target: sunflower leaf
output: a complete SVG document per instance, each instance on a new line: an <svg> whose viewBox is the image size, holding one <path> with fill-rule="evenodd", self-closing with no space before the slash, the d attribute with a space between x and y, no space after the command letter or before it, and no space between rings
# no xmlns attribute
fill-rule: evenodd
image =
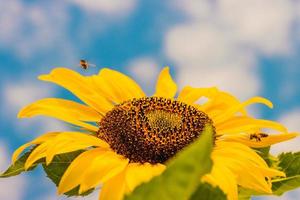
<svg viewBox="0 0 300 200"><path fill-rule="evenodd" d="M190 200L225 200L227 199L225 194L223 192L219 187L214 187L207 183L201 183L197 188L196 190L191 197Z"/></svg>
<svg viewBox="0 0 300 200"><path fill-rule="evenodd" d="M44 170L49 178L57 187L64 173L73 160L84 151L82 150L78 150L80 151L77 151L61 154L55 156L52 162L48 165L47 166L44 162L43 165ZM85 196L91 193L94 189L92 189L82 194L79 194L79 186L75 188L64 194L70 197L71 196Z"/></svg>
<svg viewBox="0 0 300 200"><path fill-rule="evenodd" d="M26 161L30 154L34 149L33 147L31 150L23 154L15 163L10 166L9 167L5 172L0 175L0 178L4 178L18 175L23 172L31 171L32 170L36 168L40 163L44 162L44 159L41 159L35 162L29 169L25 170L25 166L24 166Z"/></svg>
<svg viewBox="0 0 300 200"><path fill-rule="evenodd" d="M0 178L4 178L19 175L20 173L30 171L34 169L40 164L42 164L45 171L47 175L55 184L57 186L63 174L72 161L81 153L84 151L78 151L62 154L56 155L53 160L49 165L46 165L45 160L45 158L40 159L33 164L29 169L25 170L25 163L27 159L31 153L36 147L36 146L30 150L25 153L12 165L3 173L0 176ZM70 196L85 196L89 194L94 190L92 189L82 194L79 194L79 187L77 187L72 190L66 193L65 194L65 195Z"/></svg>
<svg viewBox="0 0 300 200"><path fill-rule="evenodd" d="M272 189L274 194L278 195L282 195L283 193L297 188L300 187L300 152L294 153L288 152L290 153L283 153L278 156L278 167L287 174L285 178L282 178L273 180Z"/></svg>
<svg viewBox="0 0 300 200"><path fill-rule="evenodd" d="M212 166L212 162L210 157L213 145L213 130L211 126L207 126L200 137L197 140L182 151L177 154L177 156L168 163L167 168L160 176L154 178L150 181L137 187L129 196L125 196L125 200L140 200L138 199L150 200L154 199L167 200L186 199L190 198L197 189L197 187L200 183L200 178L205 174L210 172Z"/></svg>

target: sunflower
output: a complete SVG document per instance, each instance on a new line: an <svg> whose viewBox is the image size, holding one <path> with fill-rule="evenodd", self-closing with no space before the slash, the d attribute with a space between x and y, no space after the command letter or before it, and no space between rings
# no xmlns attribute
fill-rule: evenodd
<svg viewBox="0 0 300 200"><path fill-rule="evenodd" d="M221 187L229 199L238 200L238 186L256 191L271 194L271 177L285 177L284 173L275 169L269 168L265 161L257 154L253 148L267 147L273 144L296 137L296 133L288 133L285 127L278 123L267 120L253 118L246 111L247 106L258 103L272 108L272 104L269 100L259 97L254 97L242 102L231 95L214 87L208 88L196 88L185 86L176 98L177 86L170 75L168 66L161 71L157 81L155 95L147 96L135 81L120 72L105 68L101 70L98 75L85 76L66 68L56 68L50 74L38 76L40 80L56 83L70 91L84 103L79 103L65 99L49 98L37 101L23 108L18 114L20 118L44 115L59 119L81 128L81 132L53 132L47 133L20 147L14 153L12 159L14 163L21 153L29 146L36 146L26 161L25 168L29 169L33 163L44 157L47 164L51 163L55 155L80 150L86 150L73 160L62 177L58 186L58 193L63 194L79 186L79 194L101 185L100 200L115 200L122 199L124 195L130 193L139 185L162 173L166 167L165 163L183 148L200 136L206 124L212 124L214 132L214 146L212 154L213 166L212 171L200 180ZM272 129L274 134L261 133L262 129ZM207 99L204 103L196 103L201 98Z"/></svg>

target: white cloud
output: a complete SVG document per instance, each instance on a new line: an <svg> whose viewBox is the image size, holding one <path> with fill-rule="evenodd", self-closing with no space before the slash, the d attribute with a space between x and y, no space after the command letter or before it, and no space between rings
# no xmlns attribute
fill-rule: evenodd
<svg viewBox="0 0 300 200"><path fill-rule="evenodd" d="M166 56L178 66L178 79L181 85L188 84L201 87L215 85L231 92L240 97L247 97L258 94L260 89L260 81L257 75L258 66L257 65L258 55L281 55L291 53L295 36L293 38L292 26L295 21L300 19L295 8L295 2L290 0L280 0L276 1L268 0L264 1L256 0L248 0L244 1L234 0L205 1L189 0L185 1L181 0L176 0L176 4L169 3L176 11L186 16L187 20L180 24L171 27L165 35L164 49Z"/></svg>
<svg viewBox="0 0 300 200"><path fill-rule="evenodd" d="M278 86L278 92L279 92L278 96L279 96L281 101L286 102L291 101L289 100L297 99L298 91L300 90L300 86L298 83L300 71L299 70L299 64L298 60L300 60L297 57L288 59L288 63L284 64L284 69L285 70L281 71L280 78L280 83ZM272 67L270 65L270 71Z"/></svg>
<svg viewBox="0 0 300 200"><path fill-rule="evenodd" d="M18 200L22 200L26 190L26 182L25 177L21 175L21 176L12 177L6 178L2 178L0 181L0 199ZM10 163L10 160L8 156L8 152L6 146L4 142L0 140L0 172L4 171Z"/></svg>
<svg viewBox="0 0 300 200"><path fill-rule="evenodd" d="M193 67L207 65L214 67L220 63L227 60L230 55L234 54L235 48L235 44L233 44L229 37L224 34L220 34L220 29L216 26L212 24L202 23L204 24L192 23L190 24L186 24L173 27L166 35L165 48L167 55L175 61L180 64L185 64Z"/></svg>
<svg viewBox="0 0 300 200"><path fill-rule="evenodd" d="M40 134L51 131L61 131L68 130L68 127L62 122L58 120L45 117L37 117L29 120L27 119L17 119L17 114L21 108L35 101L46 97L50 97L54 95L54 90L50 87L34 81L30 82L21 80L13 83L8 81L3 84L2 92L1 96L4 101L2 103L1 108L6 119L10 122L12 122L13 127L15 128L17 132L22 133L21 135L27 135L24 133L34 131L35 134L30 134L30 138L37 134Z"/></svg>
<svg viewBox="0 0 300 200"><path fill-rule="evenodd" d="M222 24L226 26L237 39L240 42L244 45L252 46L258 50L268 54L284 53L289 51L291 43L290 36L291 38L293 20L296 15L296 13L293 7L293 1L287 0L278 0L274 1L270 0L266 0L262 1L258 0L248 0L244 1L234 0L221 0L218 5L217 14Z"/></svg>
<svg viewBox="0 0 300 200"><path fill-rule="evenodd" d="M174 27L167 33L165 43L165 51L169 58L173 60L178 66L178 71L177 78L181 86L186 85L191 85L197 87L217 86L223 89L231 92L240 97L248 97L257 94L260 88L259 80L256 77L256 69L253 54L246 49L242 53L241 50L231 36L222 31L219 27L213 24L205 24L191 23Z"/></svg>
<svg viewBox="0 0 300 200"><path fill-rule="evenodd" d="M8 151L4 141L2 140L0 140L0 154L1 152L0 160L1 158L0 166L0 170L1 172L7 169L7 167L9 164Z"/></svg>
<svg viewBox="0 0 300 200"><path fill-rule="evenodd" d="M300 108L293 110L284 114L280 117L279 121L288 128L289 132L296 132L300 133L300 125L299 121L300 117ZM274 145L271 148L271 152L274 154L278 154L282 152L293 151L300 151L300 137L297 137L297 138L281 143Z"/></svg>
<svg viewBox="0 0 300 200"><path fill-rule="evenodd" d="M64 63L71 63L80 58L79 51L76 45L87 45L91 40L91 35L95 34L99 35L106 28L107 24L111 24L113 18L115 21L122 20L134 10L136 4L136 0L88 0L48 1L42 2L28 3L18 0L0 0L0 5L6 6L0 13L0 25L1 29L0 36L1 49L9 49L24 61L23 62L41 54L49 55L49 59L54 57ZM72 9L69 9L74 5L78 6L88 12L83 12L83 21L77 26L71 26L72 22ZM72 31L72 35L70 38L70 31Z"/></svg>
<svg viewBox="0 0 300 200"><path fill-rule="evenodd" d="M43 85L41 86L40 82L35 81L29 82L31 81L21 81L23 80L16 82L11 82L7 81L7 82L3 84L2 90L2 94L4 101L5 105L3 108L8 111L6 114L7 116L12 115L16 116L18 111L24 106L37 100L42 98L51 96L54 92L52 88L48 86Z"/></svg>
<svg viewBox="0 0 300 200"><path fill-rule="evenodd" d="M21 20L19 17L19 13L22 12L22 5L17 1L13 1L15 0L10 1L0 0L0 5L4 5L5 2L5 9L0 14L0 27L2 27L2 29L0 33L1 42L5 42L7 40L12 40L13 36L16 31L20 31L19 29L20 27L18 26ZM10 20L14 19L14 23L10 23L13 22Z"/></svg>
<svg viewBox="0 0 300 200"><path fill-rule="evenodd" d="M266 196L256 197L252 199L259 200L292 200L299 199L300 193L300 189L297 189L286 193L281 196Z"/></svg>
<svg viewBox="0 0 300 200"><path fill-rule="evenodd" d="M223 0L213 1L205 0L201 1L193 0L176 0L175 3L169 3L177 10L181 11L181 13L188 17L189 21L197 22L200 26L203 22L215 23L221 30L221 32L226 32L236 39L241 45L253 48L262 53L268 54L288 53L292 45L292 39L293 32L292 25L296 20L300 21L297 8L297 1L287 0L276 0L278 1L266 0L262 1L258 0L247 0L243 1L235 0Z"/></svg>
<svg viewBox="0 0 300 200"><path fill-rule="evenodd" d="M19 137L26 139L26 142L34 138L38 135L40 135L48 132L63 131L74 130L73 128L62 121L48 117L38 117L21 119L17 119L12 123L14 131L19 134Z"/></svg>
<svg viewBox="0 0 300 200"><path fill-rule="evenodd" d="M214 9L214 4L210 1L212 0L200 0L202 1L196 0L170 0L171 4L177 11L181 11L182 12L188 17L192 19L198 19L196 20L205 19L209 19L213 13L212 13Z"/></svg>
<svg viewBox="0 0 300 200"><path fill-rule="evenodd" d="M288 131L293 131L300 132L300 125L299 121L300 117L300 108L298 108L286 113L280 117L279 121L285 125L290 130Z"/></svg>
<svg viewBox="0 0 300 200"><path fill-rule="evenodd" d="M72 45L66 33L68 28L67 24L69 20L69 18L66 5L59 1L52 2L44 4L26 4L21 1L15 0L8 1L0 0L0 4L6 5L4 10L0 14L0 27L3 27L0 36L1 48L12 49L17 55L23 59L28 59L38 54L42 50L49 52L55 48L59 48L61 53L65 59L69 59L70 55L75 54L74 50L71 50L70 46Z"/></svg>
<svg viewBox="0 0 300 200"><path fill-rule="evenodd" d="M129 13L135 8L136 4L136 0L69 0L69 2L73 3L79 6L88 11L96 12L100 14L102 13L106 15L115 16L125 15Z"/></svg>
<svg viewBox="0 0 300 200"><path fill-rule="evenodd" d="M147 91L151 91L153 94L155 86L155 85L160 69L159 64L153 58L149 57L141 57L133 60L129 62L128 67L129 72L132 77Z"/></svg>
<svg viewBox="0 0 300 200"><path fill-rule="evenodd" d="M230 67L208 68L201 68L183 67L178 69L178 80L181 85L190 85L196 87L210 87L215 86L223 90L230 92L238 97L242 100L258 94L260 87L259 80L256 76L255 71L255 67L251 68L252 67Z"/></svg>

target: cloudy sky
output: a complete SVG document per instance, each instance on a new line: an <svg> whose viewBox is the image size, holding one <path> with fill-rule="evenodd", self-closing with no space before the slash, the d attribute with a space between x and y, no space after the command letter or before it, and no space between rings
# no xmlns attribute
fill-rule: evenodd
<svg viewBox="0 0 300 200"><path fill-rule="evenodd" d="M180 87L187 84L194 86L215 86L233 93L242 100L255 95L267 97L275 103L275 109L271 110L258 106L251 107L251 112L256 116L280 121L293 131L300 131L300 59L300 0L294 0L197 0L151 0L64 0L42 1L0 0L0 17L0 100L0 170L5 169L9 162L11 154L16 147L45 132L70 129L61 122L42 117L22 120L16 119L16 114L21 107L37 99L54 96L74 99L66 90L36 80L37 75L48 72L56 66L65 66L86 74L94 73L102 67L111 67L134 77L146 90L149 94L153 93L154 81L161 68L168 65ZM57 196L54 185L47 180L40 168L32 173L8 179L0 179L0 199L21 200L48 200L65 199ZM282 151L300 151L300 139L281 145L276 145L271 151L276 154ZM83 58L99 66L87 72L82 71L77 65L78 61ZM299 198L300 191L295 190L279 198L287 200ZM96 194L84 200L98 199ZM275 197L259 199L279 199Z"/></svg>

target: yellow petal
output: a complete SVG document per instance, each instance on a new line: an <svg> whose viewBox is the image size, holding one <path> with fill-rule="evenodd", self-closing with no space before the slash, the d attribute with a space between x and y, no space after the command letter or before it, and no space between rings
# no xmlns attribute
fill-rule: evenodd
<svg viewBox="0 0 300 200"><path fill-rule="evenodd" d="M283 132L287 132L287 130L284 126L279 123L273 121L267 120L257 119L246 117L236 117L236 118L225 123L221 125L217 125L217 133L218 135L225 134L232 134L246 132L252 132L250 131L256 132L257 129L268 128L276 130Z"/></svg>
<svg viewBox="0 0 300 200"><path fill-rule="evenodd" d="M260 169L264 176L270 176L268 177L279 176L284 176L286 175L282 172L274 169L269 168L266 162L253 150L247 146L243 144L235 142L222 141L218 141L217 144L217 149L216 147L214 154L224 158L225 157L234 159L238 158L238 160L239 160L250 165L252 165Z"/></svg>
<svg viewBox="0 0 300 200"><path fill-rule="evenodd" d="M160 73L160 74L157 81L156 87L156 91L154 95L155 96L169 98L173 98L175 95L177 91L177 86L176 84L173 80L169 72L169 68L167 67L165 67Z"/></svg>
<svg viewBox="0 0 300 200"><path fill-rule="evenodd" d="M84 172L90 165L93 161L96 158L102 154L106 152L106 151L102 149L97 148L82 153L75 159L72 162L65 172L61 179L61 180L58 186L58 194L62 194L69 191L75 187L81 184Z"/></svg>
<svg viewBox="0 0 300 200"><path fill-rule="evenodd" d="M230 108L221 115L217 116L215 119L215 123L219 123L226 120L227 119L233 116L234 114L248 106L252 104L259 103L263 104L271 108L273 108L273 104L267 99L260 97L254 97L242 103L237 105Z"/></svg>
<svg viewBox="0 0 300 200"><path fill-rule="evenodd" d="M100 93L108 99L116 103L121 103L121 102L135 98L140 98L145 96L144 92L136 82L127 76L117 71L105 68L100 71L99 75L95 76L92 77L92 81L95 86Z"/></svg>
<svg viewBox="0 0 300 200"><path fill-rule="evenodd" d="M29 105L24 108L19 112L18 117L31 117L35 116L40 115L50 116L73 124L97 132L98 128L90 124L81 121L86 121L99 122L101 118L101 115L91 108L84 105L79 104L75 102L67 100L51 98L43 99L35 102Z"/></svg>
<svg viewBox="0 0 300 200"><path fill-rule="evenodd" d="M70 146L68 141L64 141L56 142L58 141L54 139L54 141L48 147L45 153L46 161L46 165L49 165L52 161L55 155L57 154L71 152L73 149L78 150L78 145L77 144L75 149L74 146L75 145ZM87 147L85 146L81 148L79 148L79 149L83 149ZM67 149L71 151L65 151L65 148L69 148Z"/></svg>
<svg viewBox="0 0 300 200"><path fill-rule="evenodd" d="M128 164L128 159L123 158L123 156L118 155L115 153L111 151L112 152L107 152L97 157L86 170L84 174L82 182L80 186L79 193L82 193L90 189L95 187L101 183L103 183L110 179L118 174L123 171Z"/></svg>
<svg viewBox="0 0 300 200"><path fill-rule="evenodd" d="M59 134L58 132L50 132L52 133L47 133L21 146L16 150L14 152L12 158L12 163L14 164L15 162L18 158L21 153L28 147L35 144L39 144L45 142L43 141L47 141L51 139Z"/></svg>
<svg viewBox="0 0 300 200"><path fill-rule="evenodd" d="M103 114L107 112L112 109L113 105L102 96L101 97L100 93L95 90L93 85L86 79L78 73L69 69L65 68L57 68L53 70L52 70L50 74L46 75L43 75L39 76L40 81L41 80L52 82L57 84L67 89L88 105L92 107L99 112Z"/></svg>
<svg viewBox="0 0 300 200"><path fill-rule="evenodd" d="M235 142L231 142L219 140L220 141L216 141L216 145L213 152L214 155L223 156L233 156L236 158L242 159L246 159L254 163L255 165L260 166L267 167L267 166L266 162L251 149L247 146L240 143Z"/></svg>
<svg viewBox="0 0 300 200"><path fill-rule="evenodd" d="M125 170L120 173L106 182L101 189L100 193L99 200L122 200L124 196L126 189L125 172L127 170Z"/></svg>
<svg viewBox="0 0 300 200"><path fill-rule="evenodd" d="M218 162L223 164L235 174L237 175L237 183L243 187L246 188L252 189L256 191L261 192L268 193L268 194L272 193L271 187L265 179L266 176L260 168L252 165L251 163L243 161L239 161L238 159L234 159L230 157L224 157L222 158L214 159L214 162Z"/></svg>
<svg viewBox="0 0 300 200"><path fill-rule="evenodd" d="M32 116L33 115L39 115L39 109L55 110L59 110L67 114L75 119L83 121L87 121L98 122L102 117L102 115L101 115L93 109L87 106L77 103L73 101L63 99L51 98L46 98L37 101L33 103L29 106L27 106L19 112L19 116L21 117L25 117L28 115Z"/></svg>
<svg viewBox="0 0 300 200"><path fill-rule="evenodd" d="M261 192L271 193L271 184L265 179L270 177L279 176L286 176L283 172L273 169L269 168L263 159L259 156L251 149L245 145L234 142L230 142L218 141L212 155L214 163L219 163L231 170L235 174L237 175L237 180L238 184L246 188L249 188Z"/></svg>
<svg viewBox="0 0 300 200"><path fill-rule="evenodd" d="M161 164L156 165L152 165L148 163L146 163L143 165L136 163L132 163L127 166L127 167L123 172L111 179L105 183L104 184L101 190L100 196L99 200L119 200L123 199L125 192L131 192L135 187L143 182L147 182L148 181L155 176L156 176L162 173L162 172L165 168L165 166Z"/></svg>
<svg viewBox="0 0 300 200"><path fill-rule="evenodd" d="M136 187L142 183L147 182L152 179L152 178L161 174L165 169L165 165L161 164L151 165L153 164L147 163L142 164L138 163L130 163L126 171L126 181L129 191L133 191Z"/></svg>
<svg viewBox="0 0 300 200"><path fill-rule="evenodd" d="M278 143L295 138L296 137L300 135L297 133L293 133L273 134L268 134L268 136L266 137L261 137L260 140L252 139L250 139L250 134L248 134L244 133L246 134L233 134L221 136L223 140L242 143L250 147L257 148L267 147L272 145Z"/></svg>
<svg viewBox="0 0 300 200"><path fill-rule="evenodd" d="M178 97L178 100L184 102L188 104L192 104L196 102L199 98L204 97L210 98L215 96L218 92L218 90L216 87L208 88L194 88L187 86L188 87L184 87L182 91L180 93Z"/></svg>
<svg viewBox="0 0 300 200"><path fill-rule="evenodd" d="M92 135L90 135L78 132L63 132L56 136L53 140L53 141L48 147L46 154L46 164L49 164L52 160L56 154L60 154L88 148L94 146L94 147L109 148L109 144L104 141Z"/></svg>
<svg viewBox="0 0 300 200"><path fill-rule="evenodd" d="M62 132L58 133L48 133L41 136L30 142L23 145L14 152L12 159L14 163L23 150L28 147L34 144L41 144L36 148L35 148L26 161L25 168L27 169L36 161L41 158L46 157L46 164L50 163L55 155L74 151L82 149L85 149L89 147L100 147L106 149L110 148L109 147L108 143L94 136L78 132Z"/></svg>
<svg viewBox="0 0 300 200"><path fill-rule="evenodd" d="M26 161L24 166L25 170L28 170L35 162L44 157L45 157L46 153L45 153L48 147L49 143L51 143L51 141L46 141L48 142L45 142L36 147L30 154Z"/></svg>
<svg viewBox="0 0 300 200"><path fill-rule="evenodd" d="M224 193L226 194L228 199L233 200L237 200L238 198L238 192L237 187L236 176L234 173L221 163L217 162L215 162L212 169L211 173L206 175L202 178L203 181L208 182L213 185L215 186L219 186Z"/></svg>
<svg viewBox="0 0 300 200"><path fill-rule="evenodd" d="M222 112L227 109L237 105L241 103L239 100L230 94L226 92L222 91L220 91L215 95L211 96L211 100L207 102L202 106L201 107L204 111L209 112L213 112L216 110L222 110ZM242 109L239 111L241 112L246 115L246 111L243 109Z"/></svg>

